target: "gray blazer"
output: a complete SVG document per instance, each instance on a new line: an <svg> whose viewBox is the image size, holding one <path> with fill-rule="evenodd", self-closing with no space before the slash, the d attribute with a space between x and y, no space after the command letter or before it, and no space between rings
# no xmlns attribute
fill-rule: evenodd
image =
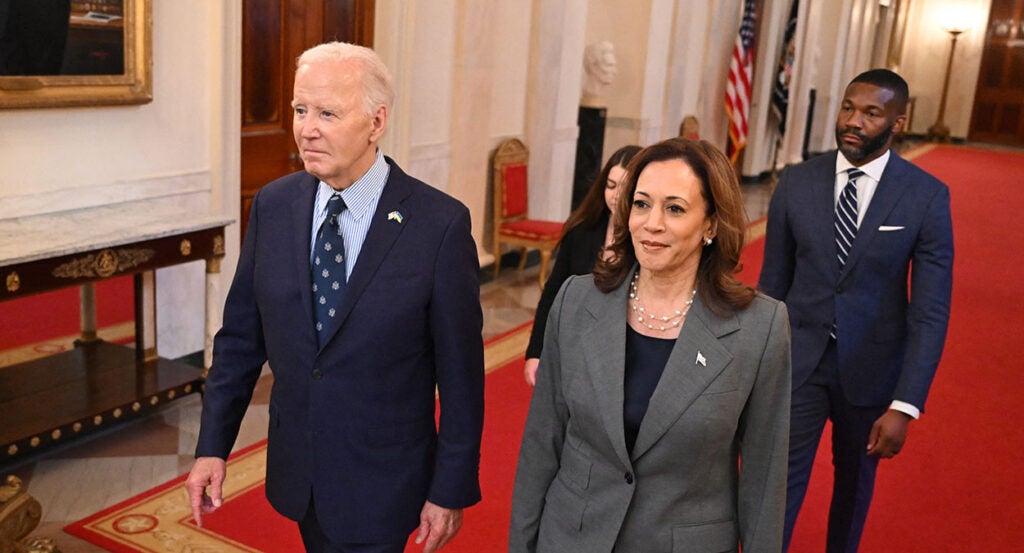
<svg viewBox="0 0 1024 553"><path fill-rule="evenodd" d="M509 552L735 552L742 541L744 553L779 552L781 545L786 486L791 368L788 315L783 304L760 294L746 309L730 319L718 318L698 299L694 302L650 402L632 453L626 451L623 416L623 399L628 281L608 295L598 291L590 275L570 278L562 287L549 316L544 347L522 443L514 486Z"/></svg>

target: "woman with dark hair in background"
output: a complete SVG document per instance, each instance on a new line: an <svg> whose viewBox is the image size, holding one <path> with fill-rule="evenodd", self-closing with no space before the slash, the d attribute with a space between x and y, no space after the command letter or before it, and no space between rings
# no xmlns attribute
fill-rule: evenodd
<svg viewBox="0 0 1024 553"><path fill-rule="evenodd" d="M618 195L618 186L625 175L625 167L641 148L635 145L627 145L614 152L604 166L578 207L569 217L565 225L553 269L547 280L536 310L534 324L526 354L524 373L527 383L534 385L542 347L548 312L561 285L570 276L590 273L598 259L608 253L607 246L612 243L613 227L610 215Z"/></svg>

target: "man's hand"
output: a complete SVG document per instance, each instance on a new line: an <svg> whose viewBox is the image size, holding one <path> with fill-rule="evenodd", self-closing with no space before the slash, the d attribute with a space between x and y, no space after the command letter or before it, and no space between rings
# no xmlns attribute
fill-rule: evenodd
<svg viewBox="0 0 1024 553"><path fill-rule="evenodd" d="M526 358L524 366L524 376L527 383L531 386L535 386L537 370L539 365L539 358Z"/></svg>
<svg viewBox="0 0 1024 553"><path fill-rule="evenodd" d="M447 509L427 501L421 512L421 521L415 543L420 544L425 542L423 553L432 553L438 551L457 534L462 524L462 509Z"/></svg>
<svg viewBox="0 0 1024 553"><path fill-rule="evenodd" d="M213 512L222 505L222 486L226 476L226 461L216 457L199 457L195 462L186 482L186 487L194 520L198 526L202 527L202 514L208 514ZM209 486L209 494L207 494L207 486Z"/></svg>
<svg viewBox="0 0 1024 553"><path fill-rule="evenodd" d="M870 432L866 454L886 459L891 458L900 452L905 442L910 421L914 419L909 415L900 411L889 409L874 423Z"/></svg>

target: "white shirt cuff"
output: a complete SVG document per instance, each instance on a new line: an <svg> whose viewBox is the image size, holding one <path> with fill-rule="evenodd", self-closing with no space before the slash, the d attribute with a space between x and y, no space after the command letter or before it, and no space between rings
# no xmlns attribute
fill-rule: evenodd
<svg viewBox="0 0 1024 553"><path fill-rule="evenodd" d="M919 419L920 415L920 410L914 406L908 403L896 400L893 400L889 408L895 410L905 413L915 419Z"/></svg>

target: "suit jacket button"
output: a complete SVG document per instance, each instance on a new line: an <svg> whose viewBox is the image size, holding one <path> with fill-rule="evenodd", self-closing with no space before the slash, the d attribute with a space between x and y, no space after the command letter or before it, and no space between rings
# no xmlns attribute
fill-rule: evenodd
<svg viewBox="0 0 1024 553"><path fill-rule="evenodd" d="M631 473L627 472L626 474L625 472L624 478L626 483L631 485L634 481L634 477Z"/></svg>
<svg viewBox="0 0 1024 553"><path fill-rule="evenodd" d="M314 380L318 380L322 378L322 371L319 369L314 369L311 374L311 375Z"/></svg>
<svg viewBox="0 0 1024 553"><path fill-rule="evenodd" d="M822 325L821 325L823 329L830 330L832 327L832 325L828 323L822 323Z"/></svg>

